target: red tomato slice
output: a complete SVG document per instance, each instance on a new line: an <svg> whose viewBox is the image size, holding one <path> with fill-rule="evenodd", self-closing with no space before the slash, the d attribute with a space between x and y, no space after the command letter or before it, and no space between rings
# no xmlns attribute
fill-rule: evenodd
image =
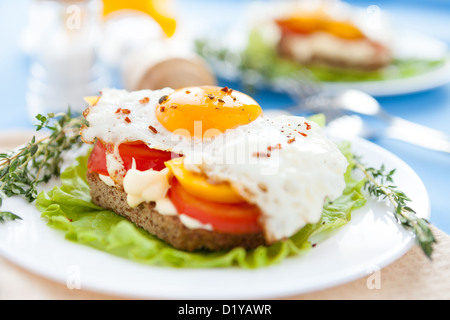
<svg viewBox="0 0 450 320"><path fill-rule="evenodd" d="M260 215L260 211L258 207L247 203L241 204L231 204L214 202L198 198L188 193L174 177L168 194L175 207L179 212L195 219L205 224L211 224L214 230L219 232L239 234L262 232L262 230L258 222Z"/></svg>
<svg viewBox="0 0 450 320"><path fill-rule="evenodd" d="M95 143L94 147L89 157L88 162L88 168L89 172L95 172L104 175L108 176L109 174L107 170L106 159L106 150L104 146L101 142L96 142L98 143Z"/></svg>
<svg viewBox="0 0 450 320"><path fill-rule="evenodd" d="M173 153L149 148L145 143L139 141L137 142L124 143L119 146L119 153L122 159L124 166L127 171L132 168L134 158L137 170L143 171L151 169L159 171L163 170L165 166L164 162L180 156L180 155ZM96 172L105 175L109 175L107 170L106 161L106 149L102 142L97 142L88 160L88 168L90 172Z"/></svg>
<svg viewBox="0 0 450 320"><path fill-rule="evenodd" d="M152 169L158 171L160 171L167 167L163 163L172 159L180 157L180 155L166 151L154 149L149 148L148 145L138 141L139 142L124 143L119 146L119 152L122 159L124 163L125 169L128 170L132 168L133 158L136 162L136 169L142 171Z"/></svg>

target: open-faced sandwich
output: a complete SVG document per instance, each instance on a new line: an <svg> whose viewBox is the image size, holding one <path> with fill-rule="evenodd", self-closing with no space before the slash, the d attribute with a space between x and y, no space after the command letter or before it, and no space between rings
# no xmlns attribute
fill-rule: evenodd
<svg viewBox="0 0 450 320"><path fill-rule="evenodd" d="M319 64L335 67L368 70L378 69L386 66L392 62L393 54L389 40L387 26L383 25L378 12L369 13L363 12L338 1L291 1L281 9L274 19L280 33L278 45L279 53L283 56L304 65Z"/></svg>
<svg viewBox="0 0 450 320"><path fill-rule="evenodd" d="M148 90L131 92L113 89L103 90L83 114L89 124L81 129L82 140L94 146L88 161L88 178L92 200L96 205L120 214L144 229L178 249L189 251L204 249L216 251L240 247L248 249L270 244L291 237L306 225L316 223L321 219L324 203L340 196L346 186L344 178L348 162L336 145L328 139L320 126L306 118L293 116L265 117L259 104L249 96L226 87L191 87L177 90L168 88L154 91Z"/></svg>

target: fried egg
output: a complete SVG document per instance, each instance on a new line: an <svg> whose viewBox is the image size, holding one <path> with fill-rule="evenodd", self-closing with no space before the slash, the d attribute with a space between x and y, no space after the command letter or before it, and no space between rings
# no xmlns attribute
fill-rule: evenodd
<svg viewBox="0 0 450 320"><path fill-rule="evenodd" d="M169 151L183 155L184 168L190 172L206 175L212 184L229 183L242 199L259 207L261 211L260 223L268 243L274 242L291 236L307 224L319 222L326 199L332 200L341 195L345 187L344 174L349 163L333 142L327 137L319 125L302 117L290 116L266 117L258 103L248 95L225 87L194 87L175 90L168 88L160 90L146 90L131 92L114 89L103 90L99 100L84 113L89 125L81 129L82 140L93 144L98 138L111 147L107 159L108 171L112 179L119 182L124 170L117 148L122 142L143 141L151 148Z"/></svg>

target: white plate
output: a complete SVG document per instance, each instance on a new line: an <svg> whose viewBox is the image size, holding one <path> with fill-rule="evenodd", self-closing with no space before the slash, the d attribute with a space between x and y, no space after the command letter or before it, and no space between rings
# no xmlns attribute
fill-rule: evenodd
<svg viewBox="0 0 450 320"><path fill-rule="evenodd" d="M18 197L5 200L3 210L12 210L22 216L23 221L15 221L0 225L0 254L4 257L32 272L68 285L105 293L134 298L191 299L250 299L283 297L305 293L345 283L358 278L365 277L398 259L411 248L414 243L413 237L395 222L385 202L370 201L365 207L354 212L352 221L331 237L319 243L306 255L287 259L278 265L255 270L244 270L235 268L194 270L144 266L85 246L67 241L61 232L48 227L34 207ZM388 169L397 168L395 179L396 183L413 201L411 205L420 217L429 218L430 206L426 190L420 179L411 168L398 158L385 150L369 142L358 139L353 141L354 153L361 155L368 164L378 167L384 163Z"/></svg>
<svg viewBox="0 0 450 320"><path fill-rule="evenodd" d="M443 85L450 83L450 50L447 43L429 35L413 30L398 28L393 33L392 47L394 58L405 60L412 59L433 60L444 60L444 63L434 69L427 70L422 73L412 76L403 78L373 81L367 81L341 82L337 81L329 82L321 82L324 88L333 91L339 91L349 89L353 89L360 90L376 97L390 96L415 93L437 88ZM224 48L237 53L241 52L247 46L248 36L252 26L248 24L249 18L245 18L233 27L225 39L217 36L209 36L213 44L219 47L225 43ZM240 81L241 76L240 71L235 68L229 63L211 62L212 68L218 76L227 80ZM290 93L285 90L285 85L282 80L280 85L265 82L263 78L254 85L264 88L269 88L284 93ZM250 9L250 16L255 15ZM214 42L218 37L221 42ZM265 5L256 3L256 6Z"/></svg>

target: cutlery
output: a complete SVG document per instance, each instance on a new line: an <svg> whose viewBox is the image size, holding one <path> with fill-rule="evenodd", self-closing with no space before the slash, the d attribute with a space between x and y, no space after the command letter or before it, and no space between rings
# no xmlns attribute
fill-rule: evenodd
<svg viewBox="0 0 450 320"><path fill-rule="evenodd" d="M328 125L332 125L337 132L339 126L342 131L370 139L385 137L402 141L436 151L450 153L450 136L449 136L438 130L415 123L396 116L391 115L384 110L376 99L364 92L358 90L350 89L335 93L324 90L318 81L315 81L310 74L302 73L294 79L285 83L287 89L295 101L300 101L297 105L287 108L286 111L292 113L305 112L324 113L327 119ZM366 116L380 120L384 123L384 128L371 130L366 121L359 116L348 117L348 114Z"/></svg>

